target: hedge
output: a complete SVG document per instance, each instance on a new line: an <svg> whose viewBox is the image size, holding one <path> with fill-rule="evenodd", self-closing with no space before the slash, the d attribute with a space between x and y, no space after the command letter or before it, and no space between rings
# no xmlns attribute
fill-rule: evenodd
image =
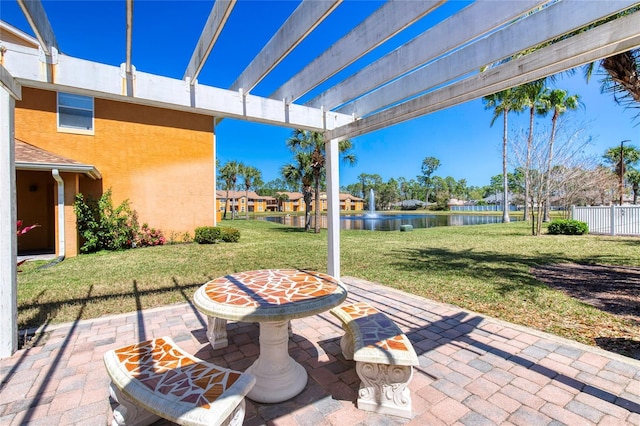
<svg viewBox="0 0 640 426"><path fill-rule="evenodd" d="M548 233L555 235L582 235L588 233L588 227L587 223L575 220L567 219L559 219L551 222L548 227Z"/></svg>

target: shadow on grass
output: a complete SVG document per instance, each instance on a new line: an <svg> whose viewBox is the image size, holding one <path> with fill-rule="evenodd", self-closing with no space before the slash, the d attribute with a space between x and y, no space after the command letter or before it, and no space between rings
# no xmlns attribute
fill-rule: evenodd
<svg viewBox="0 0 640 426"><path fill-rule="evenodd" d="M403 271L412 271L437 274L449 274L455 271L456 276L466 276L471 279L480 279L490 282L495 281L499 276L501 284L496 287L501 294L522 290L529 286L538 287L544 285L532 276L529 269L540 264L554 263L568 260L554 256L524 256L505 255L493 252L484 252L468 250L457 251L437 248L412 249L395 250L391 254L396 260L390 264Z"/></svg>
<svg viewBox="0 0 640 426"><path fill-rule="evenodd" d="M587 258L578 258L553 254L510 255L487 251L461 250L453 250L437 248L409 248L393 251L389 254L396 260L389 264L402 271L441 274L449 274L455 271L456 276L466 276L471 279L481 279L491 283L499 277L500 281L496 288L503 295L508 293L547 285L533 277L531 272L532 268L560 263L580 263L591 264L596 263L605 264L614 260L621 261L610 256L591 256Z"/></svg>
<svg viewBox="0 0 640 426"><path fill-rule="evenodd" d="M314 233L313 229L308 230L310 231L305 231L305 230L302 226L302 228L298 227L281 226L277 227L274 227L268 230L271 232L286 233Z"/></svg>
<svg viewBox="0 0 640 426"><path fill-rule="evenodd" d="M185 301L190 303L190 299L188 295L192 293L205 282L191 283L180 285L174 277L172 286L141 290L138 289L137 281L133 279L131 292L124 292L96 295L89 294L85 297L81 297L44 303L38 300L42 293L34 300L28 303L18 305L18 310L26 310L35 309L36 313L28 319L21 322L17 325L20 329L33 328L38 327L49 322L51 318L55 318L57 312L64 308L70 309L74 309L73 306L79 305L82 313L87 306L115 299L123 299L123 304L133 300L138 311L142 309L141 301L143 297L170 294L181 294Z"/></svg>

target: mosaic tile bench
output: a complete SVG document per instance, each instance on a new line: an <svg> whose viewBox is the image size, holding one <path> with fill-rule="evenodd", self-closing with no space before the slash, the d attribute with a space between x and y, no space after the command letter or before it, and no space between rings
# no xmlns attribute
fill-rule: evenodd
<svg viewBox="0 0 640 426"><path fill-rule="evenodd" d="M252 375L223 368L201 360L183 351L167 336L108 351L104 356L104 363L112 382L110 386L111 396L119 405L114 411L112 425L148 425L162 418L183 425L242 425L245 413L245 403L244 398L254 385L255 379Z"/></svg>
<svg viewBox="0 0 640 426"><path fill-rule="evenodd" d="M419 364L414 348L409 340L394 322L385 315L365 302L334 307L330 312L342 322L345 333L341 340L341 348L345 359L356 361L356 371L361 380L357 403L358 409L411 418L411 398L408 385L413 375L413 366Z"/></svg>

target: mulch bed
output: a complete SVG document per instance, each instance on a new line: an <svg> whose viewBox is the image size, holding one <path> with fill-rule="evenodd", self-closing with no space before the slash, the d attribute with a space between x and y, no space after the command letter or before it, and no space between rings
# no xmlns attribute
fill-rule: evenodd
<svg viewBox="0 0 640 426"><path fill-rule="evenodd" d="M606 265L554 264L532 268L532 274L539 280L564 292L568 295L611 314L629 319L633 325L638 327L638 339L612 338L596 339L596 343L604 349L624 354L640 360L640 267Z"/></svg>

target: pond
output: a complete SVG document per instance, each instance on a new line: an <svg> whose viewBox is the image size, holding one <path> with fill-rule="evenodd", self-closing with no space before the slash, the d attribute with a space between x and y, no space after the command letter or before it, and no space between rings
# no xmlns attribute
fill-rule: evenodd
<svg viewBox="0 0 640 426"><path fill-rule="evenodd" d="M368 215L344 215L340 217L340 225L341 229L350 230L362 230L393 231L400 230L400 226L407 224L411 225L415 228L424 228L440 226L453 226L502 223L502 215L474 215L464 214L444 215L422 214L398 214L392 215L378 214ZM304 216L266 216L258 219L260 219L295 227L304 227ZM327 228L327 215L321 215L320 219L322 228ZM312 214L312 227L314 218ZM512 218L510 220L520 220Z"/></svg>

